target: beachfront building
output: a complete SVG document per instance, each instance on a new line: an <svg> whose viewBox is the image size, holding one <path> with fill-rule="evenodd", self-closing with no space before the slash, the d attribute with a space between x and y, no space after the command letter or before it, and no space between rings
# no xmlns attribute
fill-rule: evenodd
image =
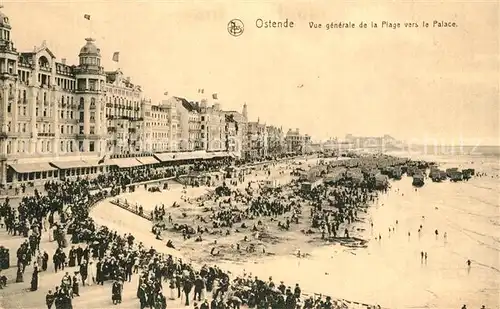
<svg viewBox="0 0 500 309"><path fill-rule="evenodd" d="M200 103L200 113L201 144L202 148L210 152L215 151L225 151L225 137L224 133L225 129L225 114L221 111L219 103L215 103L211 106L207 106L207 101L203 98Z"/></svg>
<svg viewBox="0 0 500 309"><path fill-rule="evenodd" d="M142 135L144 136L144 150L150 152L164 152L171 151L171 140L170 138L171 134L169 116L170 118L170 110L165 106L152 104L150 100L142 100L142 106L144 113L144 122Z"/></svg>
<svg viewBox="0 0 500 309"><path fill-rule="evenodd" d="M201 145L201 109L198 102L191 102L184 98L180 97L173 97L168 100L172 100L175 104L179 118L179 133L180 131L179 148L182 151L191 151L203 149Z"/></svg>
<svg viewBox="0 0 500 309"><path fill-rule="evenodd" d="M179 142L181 137L180 122L180 116L177 111L176 102L171 100L165 100L160 103L160 107L161 107L165 110L167 114L169 134L168 137L169 143L169 147L168 151L176 151L180 150L179 147Z"/></svg>
<svg viewBox="0 0 500 309"><path fill-rule="evenodd" d="M26 181L38 179L51 179L58 176L57 169L48 164L47 160L80 160L82 156L100 157L106 150L106 125L104 95L106 88L106 76L101 63L101 54L93 39L86 39L86 44L80 49L78 65L68 65L65 60L57 61L55 56L44 43L28 52L17 52L11 34L11 28L8 17L0 13L0 114L1 133L0 152L2 157L0 178L2 185L15 180Z"/></svg>
<svg viewBox="0 0 500 309"><path fill-rule="evenodd" d="M241 144L242 142L241 151L241 157L244 158L249 158L250 156L250 151L251 146L248 134L248 107L246 103L244 103L241 114L242 118L241 126L240 130L241 130L242 137Z"/></svg>
<svg viewBox="0 0 500 309"><path fill-rule="evenodd" d="M248 122L247 129L247 136L249 143L248 159L259 159L264 158L267 154L267 137L266 126L265 124L261 124L259 118L256 122Z"/></svg>
<svg viewBox="0 0 500 309"><path fill-rule="evenodd" d="M27 52L18 52L11 35L11 27L8 17L0 12L0 187L16 185L29 185L66 177L81 177L94 176L113 168L134 168L142 164L155 164L159 161L153 158L153 153L202 150L213 152L253 153L254 157L266 155L268 140L265 125L261 124L248 129L247 104L243 108L242 113L231 112L234 118L227 118L215 96L211 107L205 99L198 103L188 102L189 108L180 97L174 102L167 100L157 105L144 98L141 87L132 83L130 78L124 76L121 70L105 71L101 63L101 52L94 39L88 37L79 51L79 60L77 65L68 64L65 59L58 60L45 43ZM178 157L189 159L187 154ZM183 111L177 103L180 99Z"/></svg>
<svg viewBox="0 0 500 309"><path fill-rule="evenodd" d="M287 148L287 152L292 153L298 154L302 154L304 150L305 143L305 139L298 128L294 129L296 130L289 129L286 135L285 139Z"/></svg>
<svg viewBox="0 0 500 309"><path fill-rule="evenodd" d="M246 120L240 112L234 111L222 111L225 115L225 150L230 153L239 158L243 157L242 156L243 148L243 144L244 130L246 127Z"/></svg>
<svg viewBox="0 0 500 309"><path fill-rule="evenodd" d="M278 127L270 125L266 127L267 137L267 150L268 148L267 154L268 156L277 157L281 156L283 153L285 149L285 144L284 133L282 127Z"/></svg>
<svg viewBox="0 0 500 309"><path fill-rule="evenodd" d="M143 122L142 109L142 91L140 86L132 84L129 77L125 78L123 74L119 69L115 71L106 72L106 86L104 94L104 98L106 105L107 133L108 133L107 148L108 153L121 154L125 154L140 153L144 151L144 146L141 140L141 134Z"/></svg>

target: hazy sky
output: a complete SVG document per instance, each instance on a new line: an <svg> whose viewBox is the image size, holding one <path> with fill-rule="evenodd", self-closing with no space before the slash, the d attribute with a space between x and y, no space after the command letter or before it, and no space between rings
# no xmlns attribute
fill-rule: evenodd
<svg viewBox="0 0 500 309"><path fill-rule="evenodd" d="M449 143L463 138L470 143L499 143L499 3L495 0L472 4L450 1L443 3L395 3L387 1L362 1L348 3L343 1L287 2L189 1L102 1L4 1L3 12L9 16L13 28L12 36L19 51L30 51L44 40L58 59L67 58L68 62L76 64L79 50L85 43L84 38L92 35L101 51L105 68L112 69L118 67L110 60L114 51L120 51L120 67L134 82L142 85L146 96L158 102L164 93L196 99L197 88L204 88L207 95L217 91L223 108L241 111L242 104L247 101L250 119L291 128L297 127L316 138L343 137L346 133L375 136L387 133L399 138L420 141L430 138ZM309 21L321 23L342 21L355 23L375 21L379 23L379 29L309 29ZM287 18L295 22L294 29L256 29L256 18L280 20ZM245 24L245 32L239 37L231 37L227 31L228 20L239 17ZM433 19L457 22L458 28L446 29L432 28ZM381 29L380 24L383 20L401 23L401 29ZM407 30L402 23L415 20L421 27ZM432 24L425 30L421 25L424 19ZM85 20L82 14L91 14L92 22Z"/></svg>

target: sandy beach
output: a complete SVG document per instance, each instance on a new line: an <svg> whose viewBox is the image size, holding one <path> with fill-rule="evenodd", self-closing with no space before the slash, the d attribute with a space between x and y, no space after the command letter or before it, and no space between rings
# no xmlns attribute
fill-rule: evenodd
<svg viewBox="0 0 500 309"><path fill-rule="evenodd" d="M151 222L110 203L110 198L92 208L91 215L97 224L105 225L121 234L133 233L137 240L162 252L191 261L197 265L216 264L236 275L251 273L264 279L271 276L277 281L283 280L290 285L299 282L305 292L315 292L346 300L369 304L378 304L385 308L457 308L467 302L469 308L479 307L484 304L488 308L498 308L499 270L498 252L500 237L498 230L500 219L498 212L498 179L489 177L472 178L469 182L450 183L432 183L429 179L425 186L417 190L411 185L411 178L404 176L402 180L391 182L391 189L377 200L360 219L349 227L355 236L369 240L366 248L349 248L337 242L327 243L317 235L313 236L301 234L299 226L285 232L271 229L269 234L275 237L258 243L267 253L258 250L253 254L237 254L229 246L242 239L243 234L235 233L227 237L209 237L200 244L193 240L183 241L182 235L165 232L163 240L157 240L151 232ZM133 193L121 194L120 198L139 203L147 210L152 210L156 204L164 203L175 218L179 218L181 212L191 212L188 217L200 209L182 200L182 196L194 199L214 188L205 187L189 188L185 193L181 184L170 182L170 189L159 193L150 193L140 187ZM19 298L23 291L19 284L11 286L0 303L3 308L34 308L43 301L44 293L60 280L61 274L54 274L49 266L49 272L41 274L39 290L30 294L30 298ZM109 296L109 290L95 287L85 287L85 299L77 298L74 303L77 308L99 308ZM135 290L137 278L133 278L133 283L125 284L123 308L136 308ZM211 257L209 252L214 239L227 249L222 256ZM284 166L278 165L272 172L270 178L277 179L282 185L292 178L279 172ZM1 233L2 244L10 248L17 248L22 238L9 237ZM263 171L255 171L240 187L246 186L248 181L258 181L267 179ZM55 251L55 244L43 239L43 247ZM166 247L166 239L172 239L177 246L177 250ZM485 169L494 173L489 164L477 164L477 170ZM470 161L446 162L470 166ZM428 260L421 259L421 252L428 253ZM169 207L175 202L181 203L178 209ZM295 254L299 250L307 256L299 258ZM473 262L470 269L465 262L469 259ZM173 309L177 306L175 301L168 306ZM11 265L16 257L11 252ZM317 162L311 159L306 165Z"/></svg>
<svg viewBox="0 0 500 309"><path fill-rule="evenodd" d="M392 182L392 188L386 195L382 195L374 207L370 208L367 216L373 221L373 229L369 227L369 218L363 222L358 222L351 228L359 232L359 236L370 240L367 249L354 249L334 244L321 244L297 231L280 233L272 244L264 244L267 254L257 254L249 256L224 256L217 259L207 259L210 247L196 243L181 244L178 253L199 263L216 261L234 273L251 272L262 277L272 276L277 279L292 283L299 282L307 290L364 303L378 304L390 308L456 308L465 303L479 308L482 304L495 307L498 302L498 221L498 199L492 192L499 189L497 180L486 177L459 183L432 183L429 179L424 187L416 191L411 185L411 178L405 177L400 181ZM154 239L145 220L139 227L133 214L124 214L110 221L109 217L115 212L117 207L100 205L93 211L93 218L124 232L134 229L146 239ZM471 166L470 161L448 161L440 166L462 165ZM241 235L223 238L227 245L235 242ZM194 197L204 188L188 189L190 196ZM294 255L298 250L310 256L306 258L298 258ZM427 263L420 258L421 251L429 253ZM491 168L479 162L475 166L478 170ZM182 241L181 237L170 234L175 243ZM150 203L151 207L162 198L153 197ZM470 270L466 264L467 258L473 262ZM174 195L176 189L172 188L168 194ZM101 214L104 208L114 209ZM419 237L418 229L421 224L422 230ZM395 228L394 232L389 232L389 228ZM380 234L381 240L374 240ZM151 240L152 243L166 243ZM435 229L440 233L436 238ZM165 200L166 205L172 200Z"/></svg>

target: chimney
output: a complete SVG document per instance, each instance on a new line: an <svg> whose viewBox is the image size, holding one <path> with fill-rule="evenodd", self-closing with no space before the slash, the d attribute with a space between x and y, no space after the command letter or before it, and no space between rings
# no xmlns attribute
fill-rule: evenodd
<svg viewBox="0 0 500 309"><path fill-rule="evenodd" d="M65 65L66 63L66 58L62 58L61 61L61 63Z"/></svg>

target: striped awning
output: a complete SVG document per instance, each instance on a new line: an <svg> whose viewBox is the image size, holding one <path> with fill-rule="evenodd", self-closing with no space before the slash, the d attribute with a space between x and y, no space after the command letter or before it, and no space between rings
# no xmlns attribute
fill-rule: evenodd
<svg viewBox="0 0 500 309"><path fill-rule="evenodd" d="M146 165L155 164L159 163L161 161L158 161L155 157L151 156L146 156L148 157L136 157L136 160L140 162L142 165Z"/></svg>
<svg viewBox="0 0 500 309"><path fill-rule="evenodd" d="M18 173L29 173L34 172L51 171L58 170L54 167L52 166L47 162L48 163L43 162L45 163L15 163L9 164L11 168L15 170Z"/></svg>

